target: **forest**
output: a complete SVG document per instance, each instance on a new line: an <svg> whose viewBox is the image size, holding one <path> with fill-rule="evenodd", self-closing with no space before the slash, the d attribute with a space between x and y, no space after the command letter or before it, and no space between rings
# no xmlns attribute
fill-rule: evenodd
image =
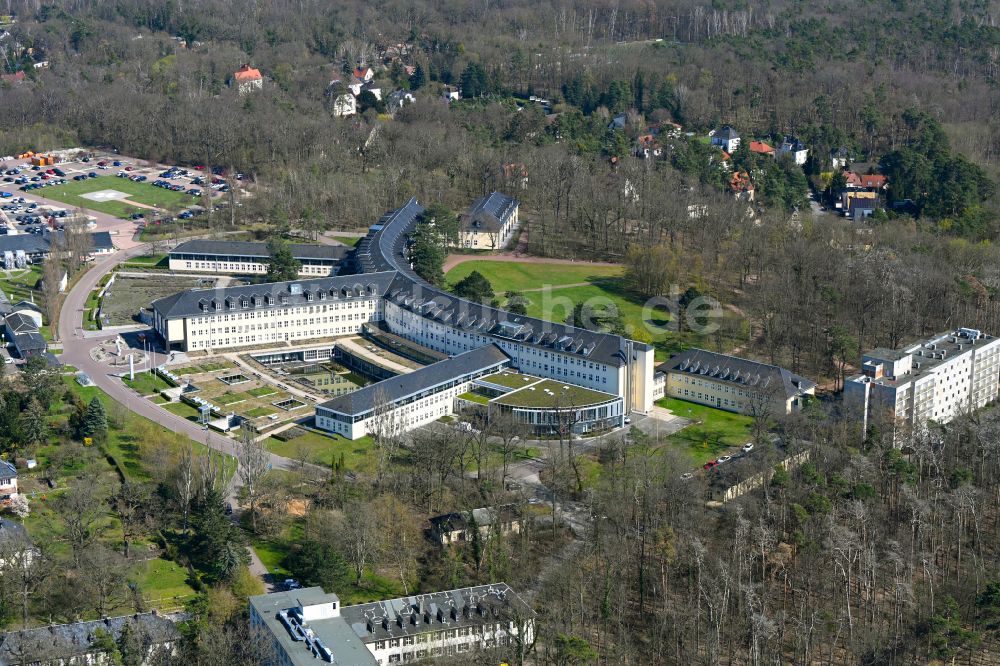
<svg viewBox="0 0 1000 666"><path fill-rule="evenodd" d="M996 196L1000 167L1000 30L995 2L924 0L855 3L623 1L332 3L315 0L121 0L113 2L8 0L0 47L4 74L25 73L24 82L0 82L0 155L77 146L106 147L146 160L220 167L247 175L255 195L204 222L211 232L253 228L262 236L362 230L412 196L443 215L495 189L519 198L529 229L526 251L533 256L619 262L635 299L664 295L672 286L715 297L734 314L706 344L786 366L836 389L864 352L961 326L1000 332L1000 206ZM702 481L681 481L690 464L636 430L596 454L558 443L541 475L558 502L591 518L581 531L553 524L474 552L441 559L408 526L438 512L499 502L513 452L487 454L483 436L421 436L358 471L333 459L330 481L303 473L264 485L259 522L229 534L211 463L171 448L170 470L97 497L71 497L55 509L60 516L114 514L139 493L141 540L158 541L198 576L182 664L264 663L260 654L233 652L245 637L244 599L257 588L242 576L243 561L221 536L281 544L283 565L302 579L366 599L385 589L396 592L505 579L528 590L539 614L541 637L525 664L831 664L994 663L1000 656L1000 414L991 408L900 443L878 427L859 433L834 398L771 424L775 438L809 444L810 461L724 508L706 509ZM98 519L72 534L60 530L52 557L66 574L4 583L2 617L10 628L32 617L64 620L103 610L101 592L73 586L91 558L107 571L117 607L128 606L124 557L93 536ZM58 438L77 443L88 406L34 376L0 402L11 454L30 437L41 443L42 411L60 414ZM888 176L887 209L861 224L812 210L811 202L831 202L831 150L848 149L859 171ZM734 199L706 137L725 124L773 144L794 135L811 148L802 167L737 149L733 168L755 175L757 201ZM335 82L360 65L373 65L382 90L412 91L417 101L392 113L370 99L349 119L334 116ZM676 123L661 159L640 159L633 150L640 135ZM267 80L259 92L240 96L231 81L243 62L259 68ZM303 517L274 509L291 498L315 507ZM66 470L93 455L67 442ZM422 238L418 250L440 264L438 240ZM762 467L773 468L778 454L763 443ZM677 350L679 341L656 340L661 356ZM446 85L462 88L462 100L443 100ZM178 495L185 468L191 484ZM112 520L118 530L133 513Z"/></svg>

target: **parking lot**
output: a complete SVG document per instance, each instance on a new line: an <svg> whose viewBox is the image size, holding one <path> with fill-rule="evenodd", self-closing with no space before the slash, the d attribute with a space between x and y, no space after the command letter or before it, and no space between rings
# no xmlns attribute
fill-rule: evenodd
<svg viewBox="0 0 1000 666"><path fill-rule="evenodd" d="M3 158L0 162L0 210L18 231L42 233L42 225L58 229L60 219L70 216L79 208L83 208L94 223L93 231L110 231L117 247L123 249L133 246L132 236L147 223L157 224L174 218L189 219L202 212L206 191L213 200L225 195L234 182L242 179L242 174L235 174L232 179L225 178L221 169L208 170L199 165L189 168L171 167L107 153L89 152L78 157L43 166L32 165L29 159Z"/></svg>

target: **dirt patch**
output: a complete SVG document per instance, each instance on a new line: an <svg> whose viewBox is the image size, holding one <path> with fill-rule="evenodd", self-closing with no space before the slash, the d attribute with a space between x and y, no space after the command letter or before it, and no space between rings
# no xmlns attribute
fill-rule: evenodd
<svg viewBox="0 0 1000 666"><path fill-rule="evenodd" d="M310 504L309 500L299 499L288 500L287 507L287 511L291 516L300 517L305 516Z"/></svg>
<svg viewBox="0 0 1000 666"><path fill-rule="evenodd" d="M152 275L148 277L127 277L119 276L105 294L101 311L105 326L125 326L137 323L137 316L140 308L149 306L152 301L178 292L202 286L203 279L188 277L163 276Z"/></svg>

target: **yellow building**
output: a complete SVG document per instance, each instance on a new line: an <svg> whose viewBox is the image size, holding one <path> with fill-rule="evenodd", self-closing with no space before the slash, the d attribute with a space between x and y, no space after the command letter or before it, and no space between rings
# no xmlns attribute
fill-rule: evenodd
<svg viewBox="0 0 1000 666"><path fill-rule="evenodd" d="M728 411L744 414L787 414L802 408L808 395L815 395L815 383L780 367L694 348L676 355L657 368L666 374L665 395Z"/></svg>

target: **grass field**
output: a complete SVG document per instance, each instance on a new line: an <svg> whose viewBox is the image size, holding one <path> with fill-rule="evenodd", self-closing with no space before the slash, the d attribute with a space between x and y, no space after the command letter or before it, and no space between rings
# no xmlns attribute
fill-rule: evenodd
<svg viewBox="0 0 1000 666"><path fill-rule="evenodd" d="M123 382L141 395L149 395L170 388L172 385L155 373L143 372L135 375L135 380L129 380L127 376L123 378Z"/></svg>
<svg viewBox="0 0 1000 666"><path fill-rule="evenodd" d="M374 468L374 459L372 454L374 443L370 437L364 437L358 440L348 440L338 436L327 436L312 431L286 442L270 437L264 441L265 447L274 454L297 460L303 460L320 465L329 466L342 455L344 467L348 470L357 471L367 471Z"/></svg>
<svg viewBox="0 0 1000 666"><path fill-rule="evenodd" d="M509 290L517 291L536 290L546 285L559 286L589 282L619 276L623 273L622 267L613 265L603 266L576 265L556 263L531 263L479 260L465 262L455 267L446 274L446 283L453 284L464 278L474 271L478 271L492 283L495 292L499 295Z"/></svg>
<svg viewBox="0 0 1000 666"><path fill-rule="evenodd" d="M694 464L700 465L719 456L733 447L740 446L751 440L752 424L752 417L737 414L673 398L660 399L656 404L669 410L677 416L692 419L697 422L666 438L668 443L689 456Z"/></svg>
<svg viewBox="0 0 1000 666"><path fill-rule="evenodd" d="M71 181L64 185L45 188L42 196L65 203L72 206L103 212L123 219L136 212L144 212L147 208L131 205L129 200L146 206L169 211L177 210L194 202L194 198L182 192L176 192L154 186L148 183L137 183L127 179L110 176L102 176L82 181ZM100 190L114 190L128 194L128 200L94 201L80 196Z"/></svg>
<svg viewBox="0 0 1000 666"><path fill-rule="evenodd" d="M333 235L333 239L338 241L348 246L352 247L356 245L363 237L334 236Z"/></svg>
<svg viewBox="0 0 1000 666"><path fill-rule="evenodd" d="M117 277L114 283L106 291L101 307L101 311L105 325L113 326L134 324L136 315L142 307L148 307L152 301L182 291L195 288L201 284L200 278L167 275L149 274L149 277Z"/></svg>
<svg viewBox="0 0 1000 666"><path fill-rule="evenodd" d="M127 260L123 265L147 268L168 268L168 256L165 252L151 255L141 255Z"/></svg>

